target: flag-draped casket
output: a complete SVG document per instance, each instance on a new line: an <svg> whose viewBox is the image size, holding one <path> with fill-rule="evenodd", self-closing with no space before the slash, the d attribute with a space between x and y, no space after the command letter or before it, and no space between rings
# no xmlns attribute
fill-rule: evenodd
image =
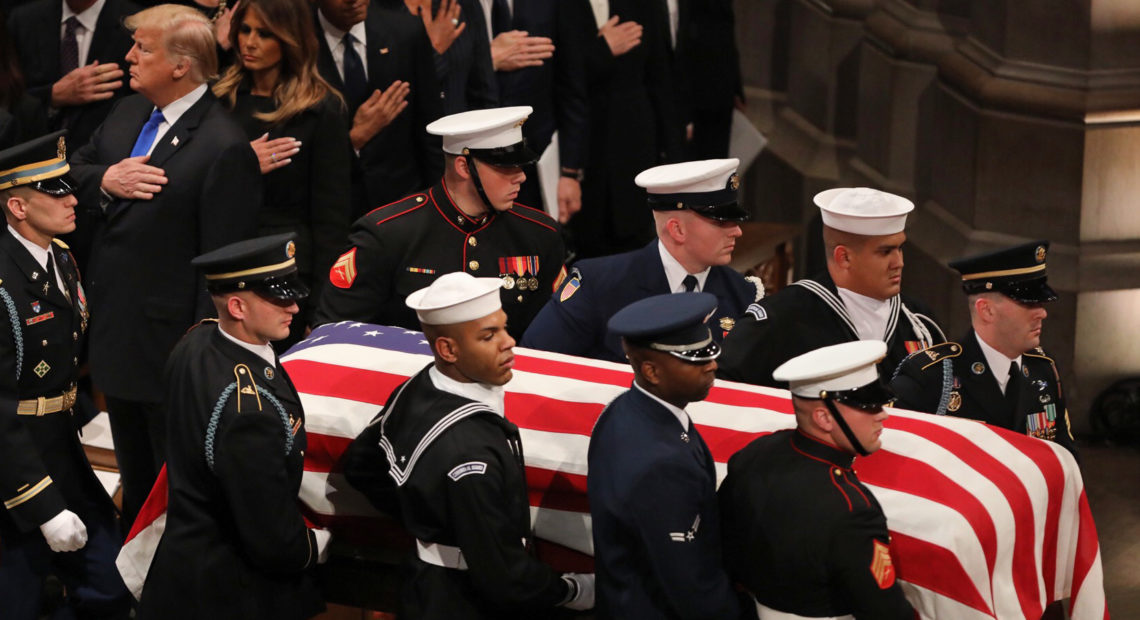
<svg viewBox="0 0 1140 620"><path fill-rule="evenodd" d="M1107 619L1098 541L1079 470L1072 456L1056 445L963 419L894 410L882 436L883 448L872 456L856 459L855 471L883 505L891 532L894 564L908 598L924 618L1037 620L1048 602L1070 597L1073 620ZM320 327L281 359L303 399L309 443L300 498L310 518L345 538L376 538L364 530L392 527L345 481L338 468L339 457L350 442L377 413L395 386L431 362L427 345L420 332L358 323L342 323ZM554 565L581 570L592 551L586 484L588 435L605 405L630 386L632 375L627 366L517 348L514 379L507 385L506 412L522 433L534 523L542 557ZM730 455L757 437L795 424L787 391L719 381L705 401L691 404L687 410L712 451L720 478ZM139 590L164 518L165 489L156 487L118 561L128 585Z"/></svg>

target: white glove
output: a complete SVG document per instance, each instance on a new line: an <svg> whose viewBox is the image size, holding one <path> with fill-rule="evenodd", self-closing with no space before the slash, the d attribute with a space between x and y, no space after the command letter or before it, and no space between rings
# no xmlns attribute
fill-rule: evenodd
<svg viewBox="0 0 1140 620"><path fill-rule="evenodd" d="M595 574L591 573L586 574L576 573L563 573L562 579L567 582L571 590L571 597L560 606L579 611L589 610L594 607L595 597Z"/></svg>
<svg viewBox="0 0 1140 620"><path fill-rule="evenodd" d="M87 531L85 525L75 513L65 509L48 521L40 525L40 529L50 548L54 552L69 552L81 549L87 543Z"/></svg>
<svg viewBox="0 0 1140 620"><path fill-rule="evenodd" d="M331 538L331 531L324 529L314 529L313 530L318 552L318 558L317 563L322 564L326 562L328 558L328 549Z"/></svg>

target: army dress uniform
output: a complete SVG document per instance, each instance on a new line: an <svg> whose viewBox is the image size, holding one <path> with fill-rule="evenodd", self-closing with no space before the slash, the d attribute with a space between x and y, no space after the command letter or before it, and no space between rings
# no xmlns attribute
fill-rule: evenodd
<svg viewBox="0 0 1140 620"><path fill-rule="evenodd" d="M309 573L318 562L321 546L314 531L306 527L297 503L306 445L304 414L296 389L267 344L255 351L223 332L218 322L207 319L191 330L176 346L166 367L167 395L164 405L169 413L167 467L169 486L166 526L144 585L138 611L139 619L298 619L311 617L324 610L323 600ZM301 288L291 254L287 271L276 283ZM251 240L229 245L196 260L215 255ZM286 235L265 238L284 248ZM273 264L286 257L273 254ZM209 284L211 269L204 267Z"/></svg>
<svg viewBox="0 0 1140 620"><path fill-rule="evenodd" d="M749 306L724 341L724 352L719 361L718 376L725 379L766 386L781 387L771 376L775 368L788 359L821 347L860 339L855 326L830 276L824 273L811 278L797 281L777 293ZM923 304L900 294L890 300L890 316L883 339L888 347L887 355L879 365L881 374L888 377L908 354L945 340L939 327Z"/></svg>
<svg viewBox="0 0 1140 620"><path fill-rule="evenodd" d="M1019 376L1011 376L1004 395L977 341L977 335L971 330L956 342L948 342L913 354L901 364L890 386L898 397L897 407L912 410L974 419L1031 436L1057 442L1075 455L1077 451L1070 428L1069 417L1058 372L1054 362L1040 347L1022 354Z"/></svg>
<svg viewBox="0 0 1140 620"><path fill-rule="evenodd" d="M78 360L89 318L86 299L75 260L64 243L55 239L47 249L36 247L43 254L42 263L9 226L0 230L0 494L4 508L0 513L0 609L4 618L37 618L45 574L54 571L68 589L68 605L81 617L126 616L130 597L114 565L121 542L112 502L94 474L78 438L80 421L74 409L77 394ZM0 189L22 184L56 196L67 196L75 185L67 176L62 131L0 153ZM39 527L66 510L76 514L87 529L87 543L76 552L52 553ZM40 183L5 168L39 159L42 145L50 152L47 161L37 162L52 171Z"/></svg>
<svg viewBox="0 0 1140 620"><path fill-rule="evenodd" d="M800 617L888 620L914 618L896 579L890 552L890 538L884 514L873 493L860 482L853 467L853 456L792 429L776 432L753 441L729 460L727 475L719 491L725 540L724 545L729 573L747 588L765 608ZM761 608L761 620L767 616Z"/></svg>

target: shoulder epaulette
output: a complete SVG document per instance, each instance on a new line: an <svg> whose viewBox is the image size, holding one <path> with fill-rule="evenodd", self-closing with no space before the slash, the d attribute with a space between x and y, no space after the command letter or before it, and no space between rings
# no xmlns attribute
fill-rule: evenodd
<svg viewBox="0 0 1140 620"><path fill-rule="evenodd" d="M61 248L65 250L69 250L70 249L68 245L64 242L61 240L57 238L53 238L52 241Z"/></svg>
<svg viewBox="0 0 1140 620"><path fill-rule="evenodd" d="M411 212L427 204L428 198L427 193L418 193L406 197L396 201L377 208L367 213L363 218L378 218L373 224L378 225L397 217ZM382 212L388 209L394 210L398 212L390 214ZM409 207L399 211L397 207Z"/></svg>
<svg viewBox="0 0 1140 620"><path fill-rule="evenodd" d="M913 358L919 361L922 365L922 371L944 360L959 356L962 352L962 346L955 342L945 342L914 352L907 359Z"/></svg>
<svg viewBox="0 0 1140 620"><path fill-rule="evenodd" d="M193 325L186 331L184 335L190 333L196 329L206 324L211 323L219 323L219 320L216 318L206 318L201 320L197 323Z"/></svg>
<svg viewBox="0 0 1140 620"><path fill-rule="evenodd" d="M237 399L238 399L237 408L238 413L256 411L262 411L262 406L256 383L253 381L252 373L247 365L239 363L234 368L234 374L236 383Z"/></svg>
<svg viewBox="0 0 1140 620"><path fill-rule="evenodd" d="M514 207L521 207L529 212L521 212L517 209L513 208L505 212L518 218L554 231L556 231L554 220L547 214L543 211L526 206L519 203L514 203Z"/></svg>
<svg viewBox="0 0 1140 620"><path fill-rule="evenodd" d="M1046 360L1055 365L1055 361L1048 355L1044 351L1042 347L1039 346L1022 354L1029 357L1042 359Z"/></svg>

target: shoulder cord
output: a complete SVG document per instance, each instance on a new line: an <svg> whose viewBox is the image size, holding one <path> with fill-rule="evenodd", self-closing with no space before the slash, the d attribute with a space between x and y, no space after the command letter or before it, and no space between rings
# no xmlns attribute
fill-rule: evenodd
<svg viewBox="0 0 1140 620"><path fill-rule="evenodd" d="M938 406L935 412L936 415L946 415L953 385L953 360L949 358L943 360L942 365L943 374L941 394Z"/></svg>
<svg viewBox="0 0 1140 620"><path fill-rule="evenodd" d="M924 315L915 313L908 309L905 304L900 304L902 310L911 325L914 332L923 344L923 348L927 348L937 343L933 340L933 334L927 327L927 322L936 329L943 342L947 340L944 334L934 321ZM920 319L927 319L925 322Z"/></svg>
<svg viewBox="0 0 1140 620"><path fill-rule="evenodd" d="M0 298L2 298L8 312L13 331L13 337L16 349L16 380L19 381L22 368L24 353L24 348L20 323L16 308L13 300L8 292L2 287L0 287Z"/></svg>
<svg viewBox="0 0 1140 620"><path fill-rule="evenodd" d="M212 473L215 465L214 448L216 433L222 411L235 390L238 383L232 382L223 391L214 407L207 427L205 441L205 455L208 467ZM285 435L285 454L288 455L292 451L294 439L291 426L289 423L288 416L279 400L272 394L258 385L257 389L260 395L266 398L276 409L284 425Z"/></svg>

